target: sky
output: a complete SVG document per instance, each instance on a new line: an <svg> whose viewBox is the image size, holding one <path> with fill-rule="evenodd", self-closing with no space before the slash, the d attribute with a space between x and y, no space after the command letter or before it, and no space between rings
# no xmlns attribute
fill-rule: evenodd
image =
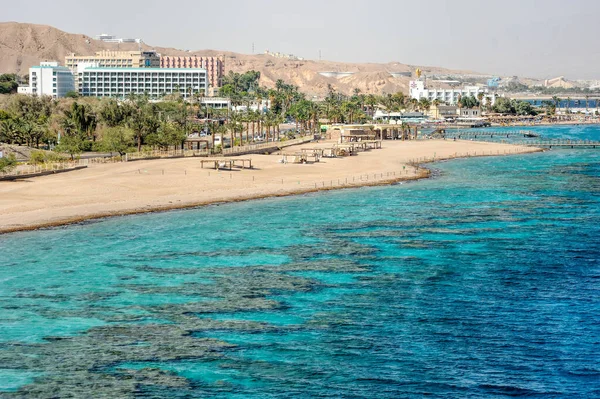
<svg viewBox="0 0 600 399"><path fill-rule="evenodd" d="M308 59L319 59L319 50L323 60L347 62L398 62L414 65L436 66L505 76L516 75L524 77L549 78L563 75L571 79L600 79L600 47L597 43L600 36L600 0L456 0L452 1L434 0L421 1L389 0L210 0L146 1L132 0L51 0L0 0L1 9L0 20L50 25L70 33L80 33L92 36L103 33L126 37L140 38L148 45L193 50L212 49L250 54L268 50L289 53Z"/></svg>

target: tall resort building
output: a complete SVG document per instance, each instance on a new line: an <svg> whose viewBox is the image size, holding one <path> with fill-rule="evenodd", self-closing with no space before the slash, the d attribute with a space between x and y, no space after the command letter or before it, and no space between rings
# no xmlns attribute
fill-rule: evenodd
<svg viewBox="0 0 600 399"><path fill-rule="evenodd" d="M225 73L225 65L223 57L210 57L188 56L160 56L160 68L201 68L206 69L209 86L213 88L220 88L222 85L222 80Z"/></svg>
<svg viewBox="0 0 600 399"><path fill-rule="evenodd" d="M186 99L195 94L207 92L207 73L205 69L199 68L187 69L145 68L120 68L80 66L78 73L78 87L80 96L111 97L124 98L131 94L146 94L153 99L158 99L168 94L179 93Z"/></svg>
<svg viewBox="0 0 600 399"><path fill-rule="evenodd" d="M38 96L51 96L54 98L64 97L68 92L75 90L75 81L72 72L67 67L59 66L59 62L41 62L39 66L34 66L29 69L29 86L20 86L17 91L21 94L28 94Z"/></svg>

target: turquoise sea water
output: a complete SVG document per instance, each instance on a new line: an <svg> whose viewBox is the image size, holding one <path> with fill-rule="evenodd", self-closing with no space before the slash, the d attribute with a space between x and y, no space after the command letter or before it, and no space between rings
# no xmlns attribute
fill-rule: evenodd
<svg viewBox="0 0 600 399"><path fill-rule="evenodd" d="M206 397L227 398L350 397L407 398L427 396L443 398L499 398L521 396L560 398L600 398L600 150L560 150L520 156L456 160L432 165L436 172L432 179L386 187L364 188L103 220L68 227L0 236L0 397ZM539 128L546 137L600 139L599 127Z"/></svg>

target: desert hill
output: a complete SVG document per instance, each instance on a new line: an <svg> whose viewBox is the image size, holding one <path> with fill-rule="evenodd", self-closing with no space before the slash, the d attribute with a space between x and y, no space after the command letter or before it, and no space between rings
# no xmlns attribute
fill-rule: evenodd
<svg viewBox="0 0 600 399"><path fill-rule="evenodd" d="M29 67L43 61L57 61L64 63L65 56L71 53L82 55L92 55L99 50L155 50L163 55L180 56L189 55L224 56L226 71L243 72L254 69L261 73L261 84L270 88L279 79L298 86L300 90L310 95L320 96L326 93L329 84L342 93L351 93L356 87L363 93L383 94L381 93L408 92L409 76L393 77L389 72L413 72L418 66L397 63L378 64L372 63L345 63L326 61L305 60L297 61L274 57L266 54L250 55L213 50L188 51L170 48L153 47L144 43L140 45L136 43L105 43L86 35L66 33L51 26L11 22L2 22L0 26L0 73L15 73L26 75ZM462 74L470 72L449 70L444 68L419 66L427 74ZM352 76L338 77L325 77L318 73L325 72L354 72Z"/></svg>

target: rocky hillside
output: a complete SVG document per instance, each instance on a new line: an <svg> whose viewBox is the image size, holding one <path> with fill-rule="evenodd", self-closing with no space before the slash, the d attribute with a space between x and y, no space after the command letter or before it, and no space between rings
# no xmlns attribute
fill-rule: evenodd
<svg viewBox="0 0 600 399"><path fill-rule="evenodd" d="M205 50L190 52L169 48L152 47L146 44L141 44L143 50L155 50L164 55L221 55L225 57L227 70L238 72L253 70L261 71L261 84L270 88L279 79L298 86L306 94L319 96L325 94L329 84L344 93L351 93L355 87L365 93L382 94L408 90L409 77L392 77L391 72L406 72L413 71L418 67L399 63L377 64L358 64L308 60L298 61L276 58L269 55L247 55L223 51ZM97 51L106 49L113 50L137 50L139 45L134 43L113 44L95 40L87 35L66 33L50 26L11 22L0 23L0 73L10 73L27 74L29 67L43 61L55 60L64 63L64 57L68 54L92 55ZM453 71L436 67L419 67L427 73L466 73L463 71ZM322 76L318 73L327 71L340 72L353 72L353 75L340 78Z"/></svg>

